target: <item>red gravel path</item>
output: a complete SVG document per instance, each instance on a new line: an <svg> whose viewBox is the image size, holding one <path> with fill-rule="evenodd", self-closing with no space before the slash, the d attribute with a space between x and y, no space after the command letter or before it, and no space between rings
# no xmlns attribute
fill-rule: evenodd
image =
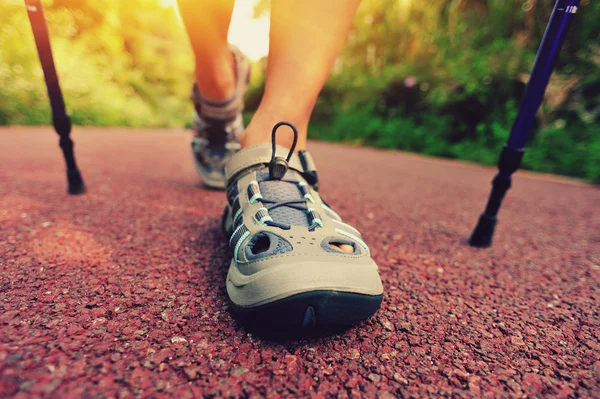
<svg viewBox="0 0 600 399"><path fill-rule="evenodd" d="M594 187L559 178L519 173L504 206L495 245L491 250L475 250L464 244L485 202L493 169L403 154L312 142L310 148L321 169L323 195L347 220L362 230L380 267L386 290L383 309L371 320L339 336L271 343L246 332L230 315L223 287L229 255L218 225L225 195L200 188L192 166L188 134L181 131L131 131L119 129L75 129L78 157L90 193L80 197L65 196L65 178L56 136L49 129L9 128L0 131L0 397L109 397L276 396L280 395L357 397L478 396L493 397L538 396L561 397L600 397L600 191Z"/></svg>

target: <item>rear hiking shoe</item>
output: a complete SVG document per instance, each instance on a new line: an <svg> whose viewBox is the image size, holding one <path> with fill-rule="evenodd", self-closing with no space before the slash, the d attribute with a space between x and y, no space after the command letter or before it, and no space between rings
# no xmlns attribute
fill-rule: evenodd
<svg viewBox="0 0 600 399"><path fill-rule="evenodd" d="M250 75L250 64L247 58L235 47L231 45L231 51L234 58L237 83L232 96L228 99L221 101L206 100L199 91L195 84L193 88L192 95L195 111L194 125L195 135L192 141L192 148L195 166L201 180L206 186L217 189L225 189L225 177L224 166L234 153L240 150L240 141L244 131L242 113L244 106L244 96L248 87Z"/></svg>
<svg viewBox="0 0 600 399"><path fill-rule="evenodd" d="M377 266L371 257L369 249L357 230L344 222L321 198L317 190L317 174L310 154L304 150L294 154L295 141L291 150L275 144L276 129L282 125L290 126L298 137L295 128L287 122L280 122L273 130L272 145L266 144L243 149L232 157L226 166L228 204L223 215L223 228L228 237L233 256L227 276L226 287L233 310L242 321L262 328L285 329L323 328L331 329L348 327L372 316L381 306L383 289ZM345 245L349 252L344 252L338 248Z"/></svg>

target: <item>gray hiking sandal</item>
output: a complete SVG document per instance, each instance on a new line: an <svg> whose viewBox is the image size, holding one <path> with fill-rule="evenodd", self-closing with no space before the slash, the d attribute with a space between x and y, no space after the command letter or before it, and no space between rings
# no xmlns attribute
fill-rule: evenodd
<svg viewBox="0 0 600 399"><path fill-rule="evenodd" d="M226 287L233 310L244 322L275 328L335 328L353 325L372 316L381 307L383 288L376 263L371 259L369 249L356 229L345 223L321 198L317 190L318 177L311 156L305 150L294 154L297 138L297 130L288 122L280 122L273 128L272 145L266 144L243 149L232 157L225 167L228 184L227 191L228 204L223 215L223 229L230 238L230 246L233 256L227 276ZM275 144L276 130L283 125L291 126L295 136L291 150ZM350 252L344 252L337 247L346 244Z"/></svg>
<svg viewBox="0 0 600 399"><path fill-rule="evenodd" d="M248 87L250 75L250 65L248 59L235 47L231 45L231 50L235 63L237 83L234 92L230 98L222 101L214 101L203 98L196 85L193 86L192 97L195 109L194 129L196 133L192 141L192 148L195 166L201 180L206 186L217 189L225 189L225 179L224 166L234 153L240 150L240 140L244 131L244 126L242 116L244 95Z"/></svg>

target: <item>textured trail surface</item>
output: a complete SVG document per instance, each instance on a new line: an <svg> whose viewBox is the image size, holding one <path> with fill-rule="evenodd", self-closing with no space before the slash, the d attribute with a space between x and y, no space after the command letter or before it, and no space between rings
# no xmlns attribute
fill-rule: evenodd
<svg viewBox="0 0 600 399"><path fill-rule="evenodd" d="M48 128L0 128L0 398L9 397L244 397L313 396L394 398L431 396L500 397L600 397L600 189L571 180L519 172L503 208L493 249L471 249L465 242L486 200L494 170L457 162L435 160L407 154L322 143L308 145L320 169L323 197L349 222L362 231L379 265L386 292L382 309L370 320L339 335L298 340L269 341L245 330L229 313L224 286L229 257L219 225L225 194L201 188L193 168L188 133L180 130L75 129L77 155L89 192L81 197L67 197L63 163L55 134Z"/></svg>

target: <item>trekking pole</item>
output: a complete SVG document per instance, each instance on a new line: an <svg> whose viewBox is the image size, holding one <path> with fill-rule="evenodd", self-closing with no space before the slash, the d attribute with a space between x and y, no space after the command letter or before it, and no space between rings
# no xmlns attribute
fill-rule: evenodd
<svg viewBox="0 0 600 399"><path fill-rule="evenodd" d="M60 137L59 144L62 150L66 164L68 184L68 193L74 195L84 193L86 189L80 173L75 162L74 149L74 144L70 137L71 130L72 126L70 117L66 112L65 105L53 59L48 29L42 5L40 0L25 0L26 7L31 24L35 40L38 53L44 76L52 111L52 122L55 130Z"/></svg>
<svg viewBox="0 0 600 399"><path fill-rule="evenodd" d="M484 212L481 216L469 240L469 244L474 247L486 248L491 246L494 233L497 222L497 217L503 198L511 186L512 175L520 166L524 153L524 147L531 130L537 112L543 100L544 95L569 27L577 10L581 0L558 0L555 5L536 57L522 101L508 141L501 154L498 163L499 171L492 183L493 187Z"/></svg>

